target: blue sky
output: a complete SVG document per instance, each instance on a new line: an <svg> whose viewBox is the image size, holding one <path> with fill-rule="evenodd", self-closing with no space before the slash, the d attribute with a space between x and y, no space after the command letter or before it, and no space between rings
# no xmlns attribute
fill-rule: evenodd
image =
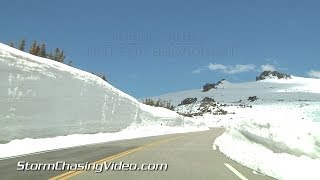
<svg viewBox="0 0 320 180"><path fill-rule="evenodd" d="M207 82L215 82L223 77L232 82L253 81L262 69L276 69L284 72L306 77L311 76L320 77L320 67L319 63L320 51L320 14L318 1L285 1L271 0L265 1L231 0L220 0L195 1L183 0L175 1L163 0L159 1L147 0L124 1L120 0L94 0L47 1L33 0L24 1L18 0L2 0L0 15L1 27L0 42L5 43L13 41L18 44L19 39L25 38L29 44L34 40L46 43L49 49L59 47L65 50L68 60L72 60L75 67L88 71L105 73L111 84L133 96L139 98L163 94L170 92L200 88Z"/></svg>

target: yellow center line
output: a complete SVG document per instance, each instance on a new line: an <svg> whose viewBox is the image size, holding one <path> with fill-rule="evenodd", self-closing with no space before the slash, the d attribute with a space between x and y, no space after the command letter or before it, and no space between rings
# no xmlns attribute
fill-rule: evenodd
<svg viewBox="0 0 320 180"><path fill-rule="evenodd" d="M145 145L129 150L116 154L100 160L96 161L90 164L100 164L102 163L111 161L127 155L150 147L168 142L174 140L184 137L185 136L179 136L173 138L165 139L151 143ZM67 172L51 178L48 180L55 180L68 179L79 174L85 170L80 170L78 171L69 171Z"/></svg>

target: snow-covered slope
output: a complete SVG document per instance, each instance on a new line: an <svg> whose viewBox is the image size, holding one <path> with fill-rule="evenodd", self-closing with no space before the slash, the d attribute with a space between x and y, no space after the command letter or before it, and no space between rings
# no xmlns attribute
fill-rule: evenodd
<svg viewBox="0 0 320 180"><path fill-rule="evenodd" d="M223 81L218 87L217 89L212 89L206 92L202 92L202 89L197 89L166 94L159 96L151 97L154 99L160 99L164 100L171 101L172 104L177 105L185 98L191 98L195 97L199 100L201 100L205 97L210 97L221 103L227 103L238 102L239 100L246 101L249 96L256 96L264 102L285 101L320 101L320 79L316 79L296 77L292 77L292 79L270 79L259 81L240 83L231 83L227 81Z"/></svg>
<svg viewBox="0 0 320 180"><path fill-rule="evenodd" d="M13 140L28 138L45 138L75 134L88 134L110 132L117 132L127 128L133 124L141 124L152 123L167 126L182 126L186 124L182 117L176 113L162 108L154 108L142 104L132 97L120 91L98 77L87 72L47 59L39 57L23 52L0 43L0 144L7 143Z"/></svg>
<svg viewBox="0 0 320 180"><path fill-rule="evenodd" d="M222 104L227 104L227 106L219 106L230 113L223 115L214 115L209 113L194 118L194 122L203 123L210 127L218 126L222 126L226 127L226 132L215 140L214 144L219 148L219 150L232 159L259 172L269 175L278 179L320 179L320 174L318 170L320 166L320 80L292 76L292 79L276 79L272 78L260 81L241 83L232 83L225 81L216 88L204 93L199 89L167 94L152 98L170 101L176 105L186 98L197 98L198 102L189 105L179 106L176 109L180 111L188 111L195 112L198 106L195 106L205 97L209 97ZM253 102L248 101L248 96L257 96L257 100Z"/></svg>

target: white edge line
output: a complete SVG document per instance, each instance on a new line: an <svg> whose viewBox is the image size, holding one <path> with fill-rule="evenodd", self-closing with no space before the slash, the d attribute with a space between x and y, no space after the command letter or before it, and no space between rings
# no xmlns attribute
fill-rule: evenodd
<svg viewBox="0 0 320 180"><path fill-rule="evenodd" d="M242 180L249 180L239 172L237 170L227 163L224 163L225 166L236 175Z"/></svg>

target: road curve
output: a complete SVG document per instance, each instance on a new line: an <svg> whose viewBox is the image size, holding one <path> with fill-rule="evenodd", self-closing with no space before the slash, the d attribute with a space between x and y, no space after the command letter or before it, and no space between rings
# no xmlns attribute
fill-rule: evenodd
<svg viewBox="0 0 320 180"><path fill-rule="evenodd" d="M0 160L0 179L56 179L115 179L119 180L126 179L134 180L153 179L171 179L175 180L184 179L195 179L200 180L204 179L231 180L245 180L249 179L258 180L273 179L264 175L255 173L250 169L243 166L236 162L231 160L218 151L213 149L212 146L214 139L223 133L224 129L220 128L215 128L207 131L178 134L167 135L126 140L96 144L60 150L8 159ZM164 171L104 171L100 173L96 173L93 171L32 171L17 171L17 162L22 161L33 163L54 163L58 161L65 161L71 163L82 163L86 162L95 163L112 162L120 164L120 162L138 164L168 164L168 169Z"/></svg>

